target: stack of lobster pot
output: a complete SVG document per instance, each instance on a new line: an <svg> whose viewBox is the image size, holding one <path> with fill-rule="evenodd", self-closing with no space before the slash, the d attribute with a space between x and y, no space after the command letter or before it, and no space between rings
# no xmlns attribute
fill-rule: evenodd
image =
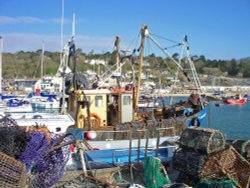
<svg viewBox="0 0 250 188"><path fill-rule="evenodd" d="M175 152L174 157L174 167L180 172L177 181L178 181L194 186L200 181L204 180L208 180L218 184L219 180L224 179L231 179L235 182L237 187L243 188L247 187L249 182L250 172L250 163L245 159L231 146L225 144L224 135L220 131L211 129L197 128L188 128L182 133L180 140L180 148Z"/></svg>

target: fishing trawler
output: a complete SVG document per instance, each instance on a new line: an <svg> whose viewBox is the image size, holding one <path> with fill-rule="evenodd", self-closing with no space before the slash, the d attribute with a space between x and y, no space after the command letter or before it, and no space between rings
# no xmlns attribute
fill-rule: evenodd
<svg viewBox="0 0 250 188"><path fill-rule="evenodd" d="M192 104L200 109L193 109L192 105L188 107L182 106L175 108L173 115L166 119L162 115L158 116L154 116L152 112L146 113L141 113L137 110L140 93L140 77L138 77L137 84L133 83L126 87L121 87L118 77L116 87L106 88L96 85L94 89L90 89L77 86L74 91L69 96L69 112L72 114L76 114L76 126L68 128L68 132L74 133L78 135L79 139L87 139L91 148L106 149L125 149L130 145L134 147L140 145L140 147L147 147L154 148L158 145L163 145L170 142L176 141L183 130L187 127L193 125L200 126L206 116L207 110L200 95L197 93L196 104ZM142 67L144 42L145 38L149 39L159 46L149 33L147 27L143 26L141 33L142 37L140 51L140 63L138 72L138 75L141 75ZM187 51L187 58L190 65L198 93L201 89L199 80L190 56L186 37L181 44L183 48ZM115 43L117 58L117 67L116 71L121 71L121 66L125 58L120 58L119 49L119 39L117 36ZM184 71L180 64L173 59L177 66L183 71ZM165 54L167 54L165 50L161 48Z"/></svg>

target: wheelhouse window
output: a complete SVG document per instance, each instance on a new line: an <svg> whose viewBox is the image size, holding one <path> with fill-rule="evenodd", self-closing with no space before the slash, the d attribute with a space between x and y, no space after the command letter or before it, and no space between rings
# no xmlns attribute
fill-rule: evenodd
<svg viewBox="0 0 250 188"><path fill-rule="evenodd" d="M123 105L131 105L131 97L129 96L124 96L123 99Z"/></svg>
<svg viewBox="0 0 250 188"><path fill-rule="evenodd" d="M86 100L89 102L91 102L90 99L91 101L91 97L90 96L86 96Z"/></svg>
<svg viewBox="0 0 250 188"><path fill-rule="evenodd" d="M103 105L103 96L95 96L95 107L102 107Z"/></svg>

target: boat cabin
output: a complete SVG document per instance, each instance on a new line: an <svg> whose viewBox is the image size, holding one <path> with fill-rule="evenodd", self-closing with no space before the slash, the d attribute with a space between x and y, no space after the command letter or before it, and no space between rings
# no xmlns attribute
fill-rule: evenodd
<svg viewBox="0 0 250 188"><path fill-rule="evenodd" d="M133 95L132 91L128 91L123 89L110 90L106 89L92 89L90 90L78 90L77 97L78 110L76 118L77 118L77 128L90 129L94 127L104 127L122 123L129 122L133 120ZM90 116L90 118L87 117Z"/></svg>

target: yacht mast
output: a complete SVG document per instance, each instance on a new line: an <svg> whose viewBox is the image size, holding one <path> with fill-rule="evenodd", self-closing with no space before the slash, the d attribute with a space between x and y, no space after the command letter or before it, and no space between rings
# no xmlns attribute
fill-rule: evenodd
<svg viewBox="0 0 250 188"><path fill-rule="evenodd" d="M44 40L42 43L42 48L41 61L41 80L44 74Z"/></svg>
<svg viewBox="0 0 250 188"><path fill-rule="evenodd" d="M2 92L2 60L3 46L3 39L0 35L0 95Z"/></svg>
<svg viewBox="0 0 250 188"><path fill-rule="evenodd" d="M135 107L136 109L138 107L138 103L140 95L140 91L141 77L143 62L144 50L145 36L148 35L148 30L146 29L148 29L147 25L143 25L141 29L141 37L140 54L140 61L139 65L138 78L136 86L136 96Z"/></svg>
<svg viewBox="0 0 250 188"><path fill-rule="evenodd" d="M64 18L64 0L62 0L62 8L61 12L62 10L61 19L61 58L62 60L63 52L63 32Z"/></svg>

